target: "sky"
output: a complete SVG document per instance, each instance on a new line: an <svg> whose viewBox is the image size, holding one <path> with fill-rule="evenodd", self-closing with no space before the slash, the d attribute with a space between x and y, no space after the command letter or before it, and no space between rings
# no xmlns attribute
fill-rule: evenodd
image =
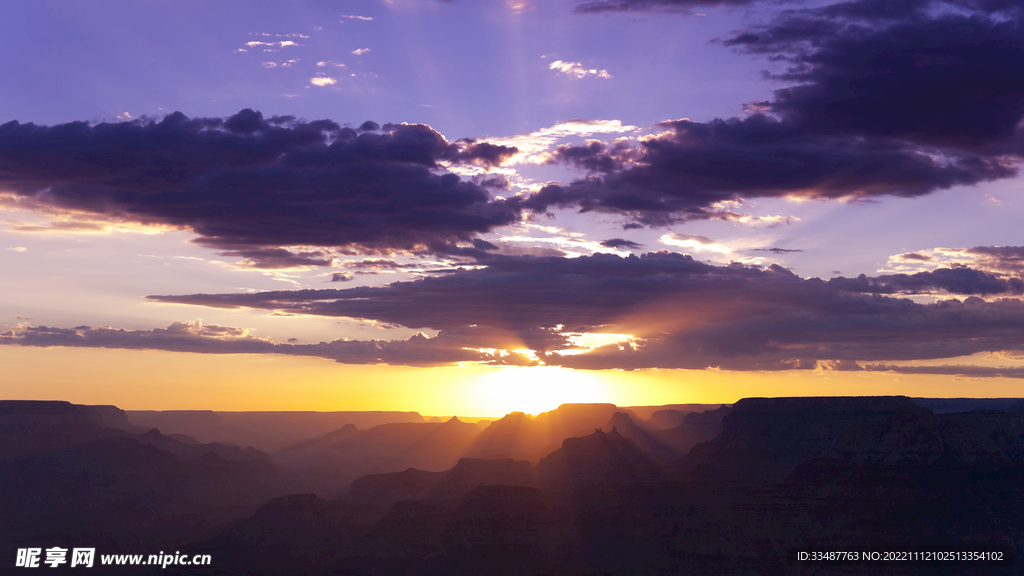
<svg viewBox="0 0 1024 576"><path fill-rule="evenodd" d="M1011 0L852 0L847 2L766 0L386 0L339 2L82 2L12 1L0 26L0 78L0 396L13 399L57 399L135 409L299 410L416 410L422 413L498 416L516 409L535 414L564 402L613 402L620 405L732 402L746 396L899 394L936 397L1019 397L1024 370L1024 191L1019 170L1024 148L1024 9Z"/></svg>

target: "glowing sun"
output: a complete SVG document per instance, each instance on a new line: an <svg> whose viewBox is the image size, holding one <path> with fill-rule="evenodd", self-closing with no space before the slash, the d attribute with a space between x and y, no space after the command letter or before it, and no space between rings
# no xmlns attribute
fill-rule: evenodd
<svg viewBox="0 0 1024 576"><path fill-rule="evenodd" d="M475 388L476 404L487 415L499 416L515 411L536 414L553 409L564 403L611 402L611 389L597 372L546 366L536 367L504 367L491 369L477 380Z"/></svg>

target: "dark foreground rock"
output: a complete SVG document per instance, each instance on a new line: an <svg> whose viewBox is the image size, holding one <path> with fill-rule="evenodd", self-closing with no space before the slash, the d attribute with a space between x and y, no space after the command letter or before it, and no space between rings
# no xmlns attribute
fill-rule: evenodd
<svg viewBox="0 0 1024 576"><path fill-rule="evenodd" d="M108 548L136 546L135 552L172 548L211 554L214 566L188 569L189 574L416 576L488 574L606 575L855 574L1001 575L1022 573L1021 564L805 563L792 562L796 551L991 550L1017 557L1024 545L1024 412L981 409L939 415L902 397L744 399L729 408L688 416L694 429L719 423L720 433L675 460L665 461L659 430L646 429L628 413L573 407L560 421L568 426L603 415L609 428L565 438L536 464L508 459L464 459L446 470L409 470L360 478L345 499L273 494L276 467L265 459L228 460L211 450L196 459L174 453L142 440L148 433L112 432L86 417L49 415L32 425L19 415L17 438L36 438L36 452L0 459L3 517L21 530L21 540L5 542L7 553L22 544L49 546L88 542ZM489 440L491 448L534 447L547 438L525 418L511 417ZM386 428L375 433L380 440L395 439L394 447L439 446L435 441L407 443L407 430ZM311 448L304 456L358 435L349 429ZM48 432L38 424L50 418L62 431ZM515 443L517 423L530 442ZM118 574L154 573L125 567Z"/></svg>

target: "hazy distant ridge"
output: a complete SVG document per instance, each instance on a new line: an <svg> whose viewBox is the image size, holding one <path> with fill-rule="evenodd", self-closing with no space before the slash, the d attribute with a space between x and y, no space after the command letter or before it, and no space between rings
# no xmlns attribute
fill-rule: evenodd
<svg viewBox="0 0 1024 576"><path fill-rule="evenodd" d="M424 422L423 417L417 412L389 411L337 411L327 412L305 411L252 411L238 412L191 410L154 411L150 410L125 410L129 420L134 424L149 428L157 428L168 434L186 434L204 442L227 442L243 446L252 446L267 452L273 452L304 441L321 436L350 424L362 429L389 423Z"/></svg>

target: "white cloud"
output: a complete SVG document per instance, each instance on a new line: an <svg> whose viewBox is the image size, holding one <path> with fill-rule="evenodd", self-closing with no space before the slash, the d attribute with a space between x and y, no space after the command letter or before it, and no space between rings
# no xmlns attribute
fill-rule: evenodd
<svg viewBox="0 0 1024 576"><path fill-rule="evenodd" d="M724 254L733 252L729 247L703 236L672 233L662 235L659 239L659 242L668 245L681 247L690 249L697 252L712 252Z"/></svg>
<svg viewBox="0 0 1024 576"><path fill-rule="evenodd" d="M608 79L613 77L607 70L591 69L586 68L579 62L573 62L557 60L549 64L549 69L557 71L571 77L578 78L584 78L588 76L595 76L599 78Z"/></svg>
<svg viewBox="0 0 1024 576"><path fill-rule="evenodd" d="M485 138L487 142L497 145L513 146L519 149L519 153L507 160L506 165L522 163L542 164L549 160L548 152L561 140L574 137L586 137L596 134L623 133L639 131L636 126L624 125L618 120L596 120L572 119L531 133L501 138Z"/></svg>
<svg viewBox="0 0 1024 576"><path fill-rule="evenodd" d="M780 226L784 224L789 224L795 221L800 221L800 218L792 215L787 216L779 215L765 215L757 216L749 214L735 215L723 213L724 219L733 221L748 225L756 225L763 224L769 227L773 227Z"/></svg>
<svg viewBox="0 0 1024 576"><path fill-rule="evenodd" d="M362 48L354 50L351 53L354 55L363 55L363 54L371 52L371 48Z"/></svg>
<svg viewBox="0 0 1024 576"><path fill-rule="evenodd" d="M25 247L17 246L19 247L11 247L5 248L8 250L16 252L26 252L28 249Z"/></svg>
<svg viewBox="0 0 1024 576"><path fill-rule="evenodd" d="M356 15L340 15L341 18L357 20L366 21L372 21L375 19L372 17ZM344 19L340 22L344 23Z"/></svg>
<svg viewBox="0 0 1024 576"><path fill-rule="evenodd" d="M610 253L622 256L628 255L630 251L604 246L599 242L587 239L583 233L571 231L565 228L554 226L546 226L528 223L511 229L515 233L498 237L498 241L504 243L523 243L533 246L542 246L547 245L556 247L569 257L576 257L596 253ZM505 246L502 250L507 253L516 253L516 249ZM541 232L551 235L546 237L538 235L534 232Z"/></svg>
<svg viewBox="0 0 1024 576"><path fill-rule="evenodd" d="M266 68L274 68L278 66L279 65L275 62L269 61L268 62L264 62L262 65Z"/></svg>
<svg viewBox="0 0 1024 576"><path fill-rule="evenodd" d="M964 266L996 273L1009 273L1020 272L1011 267L999 266L1000 262L982 255L972 254L968 248L956 248L936 247L938 248L924 249L890 256L885 267L878 270L879 273L898 273L913 274L947 267Z"/></svg>
<svg viewBox="0 0 1024 576"><path fill-rule="evenodd" d="M321 86L321 87L333 85L337 83L336 79L329 77L315 77L310 80L310 83L316 86Z"/></svg>
<svg viewBox="0 0 1024 576"><path fill-rule="evenodd" d="M271 42L253 41L246 42L246 46L252 47L263 46L278 46L279 48L283 48L289 46L301 46L294 41L288 40L283 41Z"/></svg>

